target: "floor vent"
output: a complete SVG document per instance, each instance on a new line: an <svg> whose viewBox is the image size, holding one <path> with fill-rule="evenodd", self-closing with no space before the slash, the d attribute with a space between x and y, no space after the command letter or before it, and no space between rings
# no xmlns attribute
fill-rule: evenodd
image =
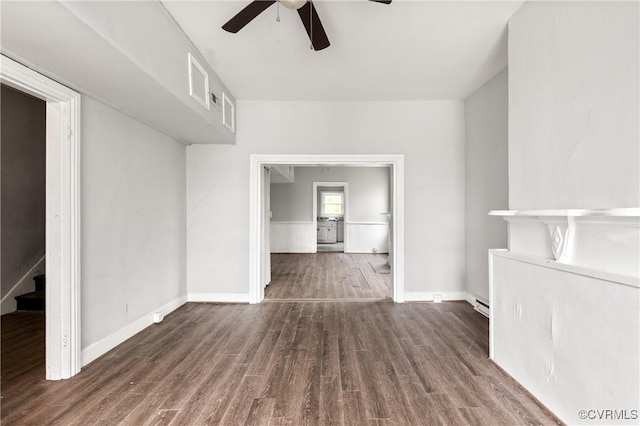
<svg viewBox="0 0 640 426"><path fill-rule="evenodd" d="M490 319L490 315L489 306L488 302L482 299L476 298L475 301L474 310L475 310L484 316Z"/></svg>

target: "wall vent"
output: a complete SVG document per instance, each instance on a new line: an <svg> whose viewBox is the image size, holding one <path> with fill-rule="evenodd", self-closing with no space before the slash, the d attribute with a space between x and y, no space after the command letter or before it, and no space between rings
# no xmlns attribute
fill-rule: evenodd
<svg viewBox="0 0 640 426"><path fill-rule="evenodd" d="M191 53L188 53L188 62L189 92L190 96L194 99L207 110L210 109L209 86L209 78L208 74L204 68Z"/></svg>

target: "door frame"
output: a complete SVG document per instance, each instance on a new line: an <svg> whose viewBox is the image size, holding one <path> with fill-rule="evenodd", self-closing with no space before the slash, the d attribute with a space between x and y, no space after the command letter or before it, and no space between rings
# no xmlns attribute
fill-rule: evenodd
<svg viewBox="0 0 640 426"><path fill-rule="evenodd" d="M349 206L348 199L348 182L319 182L313 181L313 192L312 213L314 229L317 229L318 225L318 206L317 201L318 199L319 187L328 187L343 188L344 211L343 218L343 223L346 229L346 225L348 217L348 210ZM347 237L345 231L344 240L344 251L347 252ZM314 235L314 245L317 253L317 231ZM336 224L336 234L337 232L337 222Z"/></svg>
<svg viewBox="0 0 640 426"><path fill-rule="evenodd" d="M45 350L46 380L56 380L69 378L80 372L81 362L80 306L81 259L80 148L80 94L32 70L5 56L0 54L0 82L15 89L46 101L46 234L45 249L46 275Z"/></svg>
<svg viewBox="0 0 640 426"><path fill-rule="evenodd" d="M262 167L274 164L309 166L340 166L373 167L388 166L391 170L392 183L391 206L393 215L392 222L392 255L392 298L397 303L404 303L405 299L404 282L404 154L353 154L347 155L319 154L251 154L250 159L250 173L249 252L249 303L254 304L260 303L264 298L264 288L261 284L261 279L265 265L262 261L263 234L262 223L263 178Z"/></svg>

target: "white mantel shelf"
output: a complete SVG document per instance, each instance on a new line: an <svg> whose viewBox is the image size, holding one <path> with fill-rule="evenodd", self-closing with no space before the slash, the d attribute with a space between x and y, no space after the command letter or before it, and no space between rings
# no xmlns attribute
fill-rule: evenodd
<svg viewBox="0 0 640 426"><path fill-rule="evenodd" d="M541 210L494 210L489 212L489 215L494 216L500 216L505 217L509 216L526 217L640 217L640 208L616 208L614 209L563 209Z"/></svg>
<svg viewBox="0 0 640 426"><path fill-rule="evenodd" d="M640 275L640 208L616 208L612 209L557 209L535 210L497 210L489 212L489 216L500 216L509 223L509 251L515 254L530 256L540 259L548 259L559 263L587 268L597 271L611 273L638 279Z"/></svg>

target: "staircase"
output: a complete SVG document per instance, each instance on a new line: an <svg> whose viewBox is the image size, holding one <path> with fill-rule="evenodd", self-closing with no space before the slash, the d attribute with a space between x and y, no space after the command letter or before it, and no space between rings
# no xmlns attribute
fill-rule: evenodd
<svg viewBox="0 0 640 426"><path fill-rule="evenodd" d="M45 311L45 274L34 276L35 286L35 290L36 291L15 297L17 304L17 311Z"/></svg>

